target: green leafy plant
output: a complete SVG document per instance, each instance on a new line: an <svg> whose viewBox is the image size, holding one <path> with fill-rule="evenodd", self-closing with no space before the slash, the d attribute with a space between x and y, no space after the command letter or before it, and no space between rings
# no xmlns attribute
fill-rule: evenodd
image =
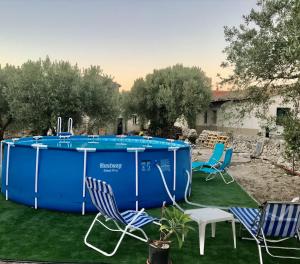
<svg viewBox="0 0 300 264"><path fill-rule="evenodd" d="M295 171L295 160L299 159L300 155L300 121L298 117L297 119L297 116L291 114L285 118L283 122L284 130L283 134L286 144L285 153L286 151L286 156L292 160L292 172L294 175Z"/></svg>
<svg viewBox="0 0 300 264"><path fill-rule="evenodd" d="M159 230L160 232L160 241L164 243L169 243L173 242L170 239L175 236L177 239L178 244L179 248L181 248L183 244L185 238L190 230L195 230L190 225L191 220L189 216L183 213L174 207L170 207L170 208L163 207L162 210L162 216L160 220L161 225Z"/></svg>

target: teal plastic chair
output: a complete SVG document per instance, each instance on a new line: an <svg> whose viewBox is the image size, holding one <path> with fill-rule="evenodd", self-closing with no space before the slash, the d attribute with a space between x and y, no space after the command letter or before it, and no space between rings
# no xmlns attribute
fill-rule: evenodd
<svg viewBox="0 0 300 264"><path fill-rule="evenodd" d="M231 148L230 148L226 150L224 160L219 166L203 167L198 171L209 174L206 178L206 181L210 180L214 178L218 175L220 175L224 182L224 183L228 184L234 182L234 179L227 171L231 163L233 153L233 149ZM224 173L228 173L227 174L231 179L228 181L225 179L224 174Z"/></svg>
<svg viewBox="0 0 300 264"><path fill-rule="evenodd" d="M216 143L212 154L208 161L205 162L201 161L196 161L192 163L192 170L195 171L199 171L204 167L213 167L219 165L220 165L220 160L222 157L224 151L225 145L222 143Z"/></svg>

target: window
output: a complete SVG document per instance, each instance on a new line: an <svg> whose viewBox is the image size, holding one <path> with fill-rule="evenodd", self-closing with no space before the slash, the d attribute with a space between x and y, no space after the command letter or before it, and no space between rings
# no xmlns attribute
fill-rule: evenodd
<svg viewBox="0 0 300 264"><path fill-rule="evenodd" d="M213 114L212 118L212 122L213 124L217 124L217 110L213 110L212 112Z"/></svg>
<svg viewBox="0 0 300 264"><path fill-rule="evenodd" d="M205 110L204 117L204 124L207 124L208 116L207 110L206 112Z"/></svg>
<svg viewBox="0 0 300 264"><path fill-rule="evenodd" d="M132 117L132 121L133 125L137 125L137 115L133 115Z"/></svg>
<svg viewBox="0 0 300 264"><path fill-rule="evenodd" d="M276 125L283 125L284 119L288 116L290 112L290 108L285 108L279 107L277 108L276 119Z"/></svg>

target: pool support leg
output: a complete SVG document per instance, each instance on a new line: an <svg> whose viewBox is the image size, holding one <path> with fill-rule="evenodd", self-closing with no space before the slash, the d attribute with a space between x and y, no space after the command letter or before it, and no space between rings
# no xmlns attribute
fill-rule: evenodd
<svg viewBox="0 0 300 264"><path fill-rule="evenodd" d="M88 151L84 150L84 157L83 172L83 183L82 198L83 198L82 205L82 215L85 215L85 199L86 193L85 182L86 174L87 158L87 152Z"/></svg>
<svg viewBox="0 0 300 264"><path fill-rule="evenodd" d="M192 181L192 174L193 176L192 171L192 161L193 163L192 158L192 149L190 145L190 168L189 172L190 178L189 177L190 181L189 196L191 196Z"/></svg>
<svg viewBox="0 0 300 264"><path fill-rule="evenodd" d="M35 169L35 184L34 193L35 191L34 206L35 210L39 209L38 208L38 188L39 170L39 165L40 153L40 149L46 149L47 147L46 145L40 144L32 144L31 146L34 148L36 148L36 152Z"/></svg>
<svg viewBox="0 0 300 264"><path fill-rule="evenodd" d="M85 206L86 188L85 183L87 168L87 153L90 152L95 152L96 150L96 148L77 148L77 151L82 152L83 152L83 171L82 188L82 207L81 212L82 210L82 215L85 215Z"/></svg>
<svg viewBox="0 0 300 264"><path fill-rule="evenodd" d="M10 150L11 146L15 145L11 142L6 142L7 144L7 150L6 165L6 185L5 183L6 187L5 194L6 200L8 200L8 193L9 177L9 172L10 156Z"/></svg>
<svg viewBox="0 0 300 264"><path fill-rule="evenodd" d="M177 174L176 176L177 162L177 153L178 147L169 147L168 149L169 151L173 151L173 201L177 200L176 199L176 182L177 178L176 180ZM174 201L173 204L174 206Z"/></svg>
<svg viewBox="0 0 300 264"><path fill-rule="evenodd" d="M37 209L37 200L38 184L38 177L39 161L39 147L37 147L36 150L36 157L35 172L35 209Z"/></svg>
<svg viewBox="0 0 300 264"><path fill-rule="evenodd" d="M127 152L134 152L135 154L135 188L136 204L136 211L140 210L139 209L139 201L138 197L139 193L139 183L138 166L138 152L142 152L146 149L144 148L127 148Z"/></svg>
<svg viewBox="0 0 300 264"><path fill-rule="evenodd" d="M0 166L2 170L2 166L3 160L2 162L3 156L3 140L1 141L1 145L0 158Z"/></svg>
<svg viewBox="0 0 300 264"><path fill-rule="evenodd" d="M135 177L136 187L135 185L136 189L135 191L136 197L136 211L140 210L139 209L138 202L138 152L139 151L135 150Z"/></svg>

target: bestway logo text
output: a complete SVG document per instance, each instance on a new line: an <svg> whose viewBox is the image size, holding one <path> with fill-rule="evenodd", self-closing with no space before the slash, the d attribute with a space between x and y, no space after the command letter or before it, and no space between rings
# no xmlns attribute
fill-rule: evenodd
<svg viewBox="0 0 300 264"><path fill-rule="evenodd" d="M122 168L122 164L118 163L100 163L100 169L116 169L120 170Z"/></svg>

